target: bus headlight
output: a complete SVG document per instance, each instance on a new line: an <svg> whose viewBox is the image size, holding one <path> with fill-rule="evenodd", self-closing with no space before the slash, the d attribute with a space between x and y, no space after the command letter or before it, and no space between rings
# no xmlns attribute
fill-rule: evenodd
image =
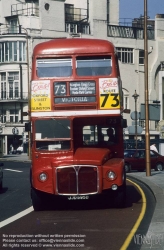
<svg viewBox="0 0 164 250"><path fill-rule="evenodd" d="M108 179L113 180L116 178L116 174L112 171L109 171L107 174Z"/></svg>
<svg viewBox="0 0 164 250"><path fill-rule="evenodd" d="M44 182L45 181L46 181L48 177L46 173L42 172L39 176L39 179Z"/></svg>

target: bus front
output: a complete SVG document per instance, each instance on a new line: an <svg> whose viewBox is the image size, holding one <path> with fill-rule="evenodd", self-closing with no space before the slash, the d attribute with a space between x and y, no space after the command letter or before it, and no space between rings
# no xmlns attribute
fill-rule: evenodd
<svg viewBox="0 0 164 250"><path fill-rule="evenodd" d="M122 90L117 57L114 46L109 41L94 39L57 39L39 44L34 48L32 67L31 96L31 103L30 114L32 127L31 140L31 158L32 162L30 175L31 183L31 196L34 210L41 210L46 203L48 194L54 198L62 198L70 200L89 199L93 196L104 195L113 199L115 203L122 205L125 201L126 187L126 181L124 168L123 143L123 128L126 123L121 114L122 110L121 98L122 100Z"/></svg>

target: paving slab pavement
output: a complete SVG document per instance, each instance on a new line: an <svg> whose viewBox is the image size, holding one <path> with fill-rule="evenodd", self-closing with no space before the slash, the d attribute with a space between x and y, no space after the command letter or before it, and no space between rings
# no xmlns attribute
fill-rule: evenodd
<svg viewBox="0 0 164 250"><path fill-rule="evenodd" d="M155 197L156 201L156 205L153 216L146 235L142 235L143 243L140 249L141 250L146 250L150 249L155 250L164 250L164 171L161 171L157 172L152 170L151 172L151 176L146 176L146 172L136 172L128 173L127 176L131 177L140 181L148 186L152 191Z"/></svg>
<svg viewBox="0 0 164 250"><path fill-rule="evenodd" d="M7 161L5 160L10 161L20 161L27 162L31 162L31 161L28 155L26 154L28 153L24 153L20 154L11 154L5 155L2 157L0 157L0 161Z"/></svg>

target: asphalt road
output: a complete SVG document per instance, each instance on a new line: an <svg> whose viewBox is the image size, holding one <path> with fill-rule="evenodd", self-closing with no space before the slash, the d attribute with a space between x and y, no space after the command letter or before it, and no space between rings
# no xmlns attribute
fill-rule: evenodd
<svg viewBox="0 0 164 250"><path fill-rule="evenodd" d="M127 201L125 209L116 209L111 207L107 207L105 202L103 200L63 202L58 208L54 208L52 203L46 211L36 212L33 211L21 218L1 228L1 232L0 249L24 249L43 249L47 250L54 249L65 249L108 250L116 250L120 249L130 232L133 228L140 214L143 202L141 195L135 185L127 181ZM0 222L30 207L31 205L30 193L29 174L30 163L7 162L6 160L4 168L4 187L0 195ZM140 225L131 241L130 245L128 249L140 249L140 243L137 239L138 235L146 233L149 224L154 210L155 202L154 197L149 189L142 184L138 183L145 192L147 199L147 211ZM71 244L78 244L78 247L72 247ZM68 244L66 248L59 244Z"/></svg>
<svg viewBox="0 0 164 250"><path fill-rule="evenodd" d="M22 211L30 206L31 206L30 191L29 173L30 163L18 162L4 161L3 174L3 188L0 192L0 221L2 221Z"/></svg>

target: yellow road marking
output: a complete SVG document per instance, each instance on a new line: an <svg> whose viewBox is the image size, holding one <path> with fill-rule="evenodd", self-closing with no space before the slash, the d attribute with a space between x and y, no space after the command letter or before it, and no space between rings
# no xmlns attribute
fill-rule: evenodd
<svg viewBox="0 0 164 250"><path fill-rule="evenodd" d="M137 230L145 214L146 208L146 199L145 195L143 191L138 184L137 184L129 179L126 180L128 181L135 185L139 190L141 194L143 202L142 204L142 208L139 216L137 220L129 234L125 241L120 249L120 250L124 250L127 249L127 248L129 245L132 239L132 238Z"/></svg>

